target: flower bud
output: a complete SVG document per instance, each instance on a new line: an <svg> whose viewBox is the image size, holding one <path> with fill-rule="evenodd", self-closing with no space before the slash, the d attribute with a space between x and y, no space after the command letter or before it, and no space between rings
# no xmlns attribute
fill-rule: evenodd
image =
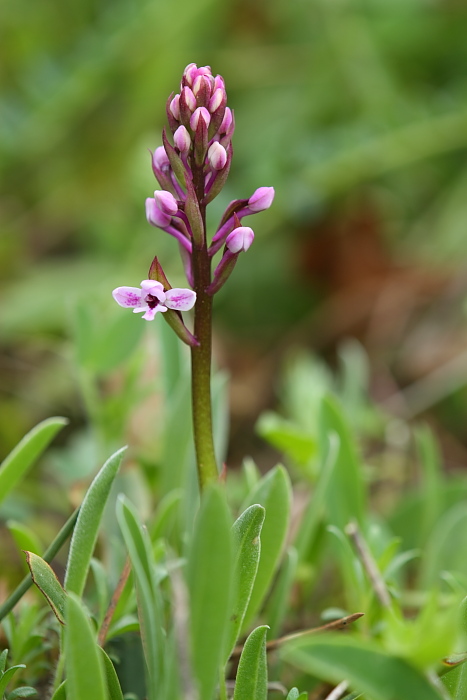
<svg viewBox="0 0 467 700"><path fill-rule="evenodd" d="M191 87L196 76L198 69L196 63L190 63L185 69L183 73L182 82L187 85Z"/></svg>
<svg viewBox="0 0 467 700"><path fill-rule="evenodd" d="M251 245L254 239L254 231L249 227L245 227L241 226L236 228L227 236L226 243L227 248L233 253L238 253L242 251L247 251Z"/></svg>
<svg viewBox="0 0 467 700"><path fill-rule="evenodd" d="M198 106L203 106L207 105L209 101L211 96L212 90L211 76L198 75L194 82L192 90L197 100Z"/></svg>
<svg viewBox="0 0 467 700"><path fill-rule="evenodd" d="M214 170L221 170L225 165L227 161L227 153L225 149L221 144L216 141L214 141L209 148L207 156L211 167Z"/></svg>
<svg viewBox="0 0 467 700"><path fill-rule="evenodd" d="M208 127L211 119L211 116L208 111L205 107L198 107L193 113L190 119L190 126L193 131L196 131L200 117L205 121L206 127Z"/></svg>
<svg viewBox="0 0 467 700"><path fill-rule="evenodd" d="M223 76L217 75L214 79L214 91L218 89L220 89L225 92L225 83L222 77Z"/></svg>
<svg viewBox="0 0 467 700"><path fill-rule="evenodd" d="M228 107L226 107L223 119L221 124L219 128L219 133L224 134L228 133L232 125L233 121L233 117L231 109Z"/></svg>
<svg viewBox="0 0 467 700"><path fill-rule="evenodd" d="M182 91L180 96L180 100L186 105L188 109L192 112L196 109L196 99L192 91L189 87L184 87Z"/></svg>
<svg viewBox="0 0 467 700"><path fill-rule="evenodd" d="M225 91L219 88L217 88L213 93L209 101L208 105L208 109L210 113L214 112L218 109L222 102L224 97Z"/></svg>
<svg viewBox="0 0 467 700"><path fill-rule="evenodd" d="M174 118L178 121L180 120L180 94L176 94L172 100L170 104L170 110Z"/></svg>
<svg viewBox="0 0 467 700"><path fill-rule="evenodd" d="M152 225L163 229L167 227L170 223L171 217L163 213L156 203L155 199L151 198L147 198L145 203L146 205L146 217L148 222Z"/></svg>
<svg viewBox="0 0 467 700"><path fill-rule="evenodd" d="M161 146L156 148L152 156L152 164L153 170L163 170L169 167L170 163L165 150L163 146Z"/></svg>
<svg viewBox="0 0 467 700"><path fill-rule="evenodd" d="M188 130L182 125L174 132L174 143L181 153L185 153L189 151L191 143L191 139Z"/></svg>
<svg viewBox="0 0 467 700"><path fill-rule="evenodd" d="M271 205L274 198L275 192L273 187L259 187L253 194L248 201L248 208L253 212L259 212L268 209Z"/></svg>
<svg viewBox="0 0 467 700"><path fill-rule="evenodd" d="M177 201L173 195L169 192L164 190L156 190L154 193L154 199L157 206L163 214L170 217L176 214L178 210L178 205Z"/></svg>

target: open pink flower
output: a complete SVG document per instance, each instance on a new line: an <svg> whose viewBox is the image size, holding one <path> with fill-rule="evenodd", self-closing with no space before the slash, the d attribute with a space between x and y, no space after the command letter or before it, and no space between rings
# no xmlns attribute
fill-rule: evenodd
<svg viewBox="0 0 467 700"><path fill-rule="evenodd" d="M169 309L180 311L190 310L194 305L196 300L196 293L189 289L175 288L165 291L161 283L153 280L143 280L141 283L141 288L130 287L124 286L116 288L112 293L114 299L121 307L132 308L134 313L145 312L142 318L149 321L154 319L155 315L159 312L165 312Z"/></svg>

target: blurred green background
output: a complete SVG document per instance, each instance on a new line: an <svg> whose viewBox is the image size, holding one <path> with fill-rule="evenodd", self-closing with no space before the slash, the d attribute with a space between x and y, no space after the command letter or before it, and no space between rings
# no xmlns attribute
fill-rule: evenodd
<svg viewBox="0 0 467 700"><path fill-rule="evenodd" d="M372 390L375 397L408 419L431 408L454 460L465 458L467 398L463 389L467 370L465 315L465 281L467 174L467 4L462 0L165 0L61 0L4 0L0 5L0 160L2 191L0 206L1 335L0 384L0 443L3 456L36 421L56 413L71 417L71 433L79 433L92 400L78 361L87 354L84 328L100 343L97 390L110 397L119 391L121 370L144 332L147 341L160 331L160 319L146 328L139 318L123 314L109 296L113 286L139 283L157 253L173 285L184 282L175 242L145 223L144 200L155 188L148 151L159 145L167 95L177 88L184 66L193 61L223 75L236 116L235 159L228 185L212 207L212 226L230 199L249 196L259 185L275 186L276 200L272 209L249 220L257 235L254 247L241 259L229 284L216 299L216 357L232 376L233 439L242 443L260 411L271 404L282 359L289 345L302 345L323 352L332 363L339 340L348 335L361 339L372 362Z"/></svg>

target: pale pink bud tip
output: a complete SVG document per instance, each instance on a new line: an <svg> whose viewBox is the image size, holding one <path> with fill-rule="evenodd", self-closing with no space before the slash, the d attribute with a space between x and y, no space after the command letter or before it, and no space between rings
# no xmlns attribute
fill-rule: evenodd
<svg viewBox="0 0 467 700"><path fill-rule="evenodd" d="M185 69L183 75L187 83L187 84L191 86L195 77L197 73L197 65L194 63L190 63Z"/></svg>
<svg viewBox="0 0 467 700"><path fill-rule="evenodd" d="M208 152L208 159L211 166L213 170L221 170L226 165L227 159L227 153L225 149L219 142L215 141L210 145Z"/></svg>
<svg viewBox="0 0 467 700"><path fill-rule="evenodd" d="M196 131L200 117L205 121L206 127L208 127L211 119L211 115L205 107L198 107L193 113L190 119L190 126L193 131Z"/></svg>
<svg viewBox="0 0 467 700"><path fill-rule="evenodd" d="M145 203L146 207L146 217L148 222L152 225L163 229L167 227L170 223L171 217L162 212L160 208L157 205L155 199L151 198L147 198Z"/></svg>
<svg viewBox="0 0 467 700"><path fill-rule="evenodd" d="M155 149L152 159L153 167L161 170L165 167L170 166L169 160L164 147L160 146Z"/></svg>
<svg viewBox="0 0 467 700"><path fill-rule="evenodd" d="M176 94L174 98L172 100L170 104L170 110L174 118L178 121L180 120L180 94Z"/></svg>
<svg viewBox="0 0 467 700"><path fill-rule="evenodd" d="M249 227L239 227L235 229L227 236L226 243L227 248L233 253L238 253L242 251L247 251L251 245L254 239L254 231Z"/></svg>
<svg viewBox="0 0 467 700"><path fill-rule="evenodd" d="M214 113L218 109L222 102L224 96L224 92L221 88L217 88L210 99L208 106L209 113Z"/></svg>
<svg viewBox="0 0 467 700"><path fill-rule="evenodd" d="M178 210L178 206L177 202L175 198L170 192L163 190L156 190L154 193L154 198L157 206L162 212L164 214L168 216L172 216L176 214Z"/></svg>
<svg viewBox="0 0 467 700"><path fill-rule="evenodd" d="M259 187L253 194L248 201L248 205L249 209L253 212L259 212L268 209L271 205L274 198L275 192L273 187Z"/></svg>
<svg viewBox="0 0 467 700"><path fill-rule="evenodd" d="M189 133L185 126L181 125L174 133L174 142L175 146L179 149L181 153L186 153L190 149L191 141Z"/></svg>
<svg viewBox="0 0 467 700"><path fill-rule="evenodd" d="M221 124L219 128L219 133L223 134L227 134L231 128L233 121L233 117L231 109L228 106L225 111L223 119Z"/></svg>
<svg viewBox="0 0 467 700"><path fill-rule="evenodd" d="M190 111L193 112L196 108L196 99L191 89L185 86L182 91L181 96Z"/></svg>

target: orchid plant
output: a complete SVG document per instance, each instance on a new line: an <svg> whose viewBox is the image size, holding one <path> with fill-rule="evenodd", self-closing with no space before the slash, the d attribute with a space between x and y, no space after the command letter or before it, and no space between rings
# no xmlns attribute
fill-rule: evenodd
<svg viewBox="0 0 467 700"><path fill-rule="evenodd" d="M224 80L220 75L213 76L210 67L191 63L184 70L179 93L170 95L167 104L167 117L173 140L172 145L164 128L162 136L163 146L157 147L152 155L152 169L162 190L155 190L154 197L146 199L146 217L150 224L166 232L177 240L188 284L192 289L172 288L157 257L151 265L148 280L143 280L140 288L122 286L114 290L113 297L121 307L132 308L135 313L144 312L143 319L151 321L159 311L184 343L190 345L192 362L192 400L194 437L200 488L217 479L219 472L215 454L212 429L211 384L212 308L213 296L222 288L232 272L241 253L249 249L254 239L254 232L249 226L242 226L242 218L270 208L274 197L274 187L260 187L247 199L236 199L228 205L210 242L206 231L206 207L222 191L228 176L233 156L232 141L235 125L233 110L228 106ZM181 313L194 307L194 329L192 333L186 326ZM212 259L223 248L222 255L212 274Z"/></svg>

